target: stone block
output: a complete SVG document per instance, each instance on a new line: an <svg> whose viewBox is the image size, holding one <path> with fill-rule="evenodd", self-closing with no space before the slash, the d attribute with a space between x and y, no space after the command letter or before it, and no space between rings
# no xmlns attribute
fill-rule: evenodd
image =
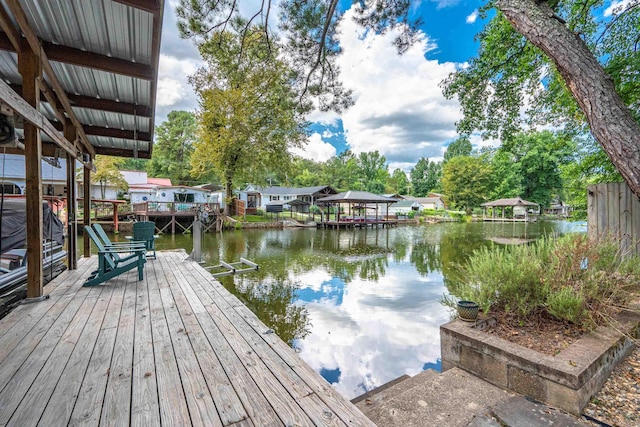
<svg viewBox="0 0 640 427"><path fill-rule="evenodd" d="M534 372L528 372L516 367L510 366L507 368L508 382L508 388L519 393L537 400L542 401L546 401L546 392L545 381Z"/></svg>

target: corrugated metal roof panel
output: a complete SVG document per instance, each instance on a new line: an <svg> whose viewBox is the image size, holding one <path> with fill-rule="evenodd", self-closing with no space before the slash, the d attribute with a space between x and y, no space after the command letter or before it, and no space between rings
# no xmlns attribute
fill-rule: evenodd
<svg viewBox="0 0 640 427"><path fill-rule="evenodd" d="M40 39L52 43L146 64L151 64L151 37L153 25L153 17L150 13L108 0L59 0L33 1L21 0L20 2L30 23Z"/></svg>
<svg viewBox="0 0 640 427"><path fill-rule="evenodd" d="M73 108L76 115L81 122L91 126L98 126L119 129L143 132L149 132L150 127L150 119L141 117L135 117L132 115L121 114L89 109L77 108Z"/></svg>
<svg viewBox="0 0 640 427"><path fill-rule="evenodd" d="M66 92L79 95L86 95L118 101L144 105L149 105L151 96L151 82L122 75L118 75L68 64L52 62L52 66L61 84Z"/></svg>

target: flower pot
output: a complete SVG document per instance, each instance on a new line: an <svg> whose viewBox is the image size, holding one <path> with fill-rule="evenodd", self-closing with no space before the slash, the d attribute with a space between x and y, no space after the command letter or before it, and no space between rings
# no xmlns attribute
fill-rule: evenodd
<svg viewBox="0 0 640 427"><path fill-rule="evenodd" d="M468 301L459 301L457 304L457 311L459 316L461 320L472 322L476 320L478 316L479 308L478 304L476 302Z"/></svg>

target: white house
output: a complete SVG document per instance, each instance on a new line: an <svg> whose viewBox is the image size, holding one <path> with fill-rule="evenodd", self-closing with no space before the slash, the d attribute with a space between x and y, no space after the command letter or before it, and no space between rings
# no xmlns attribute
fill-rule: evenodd
<svg viewBox="0 0 640 427"><path fill-rule="evenodd" d="M316 200L337 193L331 186L320 186L296 188L275 186L263 188L251 185L239 192L239 199L245 201L248 213L253 209L265 209L270 202L296 200L308 203L308 206L314 205Z"/></svg>
<svg viewBox="0 0 640 427"><path fill-rule="evenodd" d="M441 195L425 197L418 197L406 196L407 200L417 201L422 207L422 209L433 209L438 210L445 209L445 204Z"/></svg>
<svg viewBox="0 0 640 427"><path fill-rule="evenodd" d="M418 202L414 200L400 200L400 201L389 206L388 215L406 215L412 211L418 212L423 210L422 205Z"/></svg>

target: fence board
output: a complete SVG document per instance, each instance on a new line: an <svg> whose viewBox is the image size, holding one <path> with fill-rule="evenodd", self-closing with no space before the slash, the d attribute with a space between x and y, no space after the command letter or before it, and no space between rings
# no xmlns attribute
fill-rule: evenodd
<svg viewBox="0 0 640 427"><path fill-rule="evenodd" d="M587 214L588 226L588 235L590 239L595 239L607 234L617 237L621 242L621 250L628 251L632 254L640 255L640 202L628 187L626 183L602 183L588 186Z"/></svg>

